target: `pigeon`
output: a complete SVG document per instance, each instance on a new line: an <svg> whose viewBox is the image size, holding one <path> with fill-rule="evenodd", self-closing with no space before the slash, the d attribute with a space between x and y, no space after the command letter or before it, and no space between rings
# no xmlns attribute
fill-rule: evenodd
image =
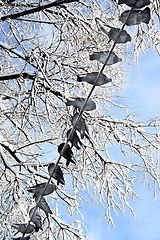
<svg viewBox="0 0 160 240"><path fill-rule="evenodd" d="M84 76L80 77L81 76L77 76L77 81L80 82L86 82L90 84L94 85L96 79L99 73L97 72L91 72L93 73L88 73ZM112 81L112 79L110 79L107 77L102 73L101 73L95 85L95 86L99 86L105 84L106 84Z"/></svg>
<svg viewBox="0 0 160 240"><path fill-rule="evenodd" d="M65 181L63 177L63 173L61 169L57 164L55 168L55 163L51 163L50 165L49 163L48 170L50 176L52 176L56 181L57 179L57 184L58 186L60 182L62 185L65 185ZM55 169L53 173L53 171L54 167Z"/></svg>
<svg viewBox="0 0 160 240"><path fill-rule="evenodd" d="M41 196L36 196L35 199L35 201L38 207L44 211L47 217L48 217L48 214L52 214L52 212L49 206L44 197L43 196L39 202L39 200Z"/></svg>
<svg viewBox="0 0 160 240"><path fill-rule="evenodd" d="M29 235L25 237L23 235L23 237L11 238L14 240L29 240L30 239L30 235Z"/></svg>
<svg viewBox="0 0 160 240"><path fill-rule="evenodd" d="M87 98L83 98L77 97L78 98L74 98L76 99L72 101L70 100L68 100L66 104L68 106L73 106L77 108L82 109L85 101L86 99ZM90 99L89 98L84 108L84 111L90 111L96 109L96 105L95 102Z"/></svg>
<svg viewBox="0 0 160 240"><path fill-rule="evenodd" d="M29 189L26 190L29 192L34 193L33 197L35 197L37 195L42 195L42 192L44 197L45 196L50 194L57 189L57 186L55 184L42 183L40 184L38 184L29 188ZM44 189L46 185L47 184L47 187L44 193L43 194Z"/></svg>
<svg viewBox="0 0 160 240"><path fill-rule="evenodd" d="M19 231L15 234L17 234L19 232L28 234L33 232L34 230L35 232L35 226L34 226L31 224L25 223L21 223L23 224L12 224L12 228L13 227Z"/></svg>
<svg viewBox="0 0 160 240"><path fill-rule="evenodd" d="M125 4L130 7L133 7L133 4L134 6L134 9L139 9L144 7L150 4L150 0L137 0L136 4L135 1L136 0L119 0L118 2L119 6L121 4ZM134 4L135 3L135 6Z"/></svg>
<svg viewBox="0 0 160 240"><path fill-rule="evenodd" d="M151 17L150 13L150 9L151 8L147 7L143 10L132 10L132 11L126 22L126 25L130 26L135 25L137 25L143 22L147 24L149 23ZM130 10L125 10L127 11L124 11L121 15L119 19L122 23L124 23L128 15L129 11Z"/></svg>
<svg viewBox="0 0 160 240"><path fill-rule="evenodd" d="M40 228L42 230L43 230L42 227L42 222L41 217L38 211L38 209L36 209L36 211L34 206L30 211L29 214L30 219L31 217L31 222L33 222L34 223L36 227L35 228L35 232L38 232ZM34 215L33 213L34 211Z"/></svg>
<svg viewBox="0 0 160 240"><path fill-rule="evenodd" d="M67 138L69 138L69 140L73 146L79 150L80 149L82 148L78 145L78 144L82 145L82 141L81 143L79 136L77 134L75 129L72 131L72 129L69 129L67 132ZM70 136L71 130L72 132L72 133Z"/></svg>
<svg viewBox="0 0 160 240"><path fill-rule="evenodd" d="M109 26L107 26L111 28L108 33L102 26L101 29L109 38L109 39L115 41L116 39L116 43L124 43L131 42L131 38L129 34L124 30L122 30L119 36L119 38L118 35L120 30L121 30L120 28L116 28ZM118 39L116 38L118 37Z"/></svg>
<svg viewBox="0 0 160 240"><path fill-rule="evenodd" d="M104 64L105 63L110 51L106 50L108 51L96 52L91 55L90 56L90 60L96 60ZM117 56L114 52L112 52L108 60L106 65L111 65L122 61L122 59Z"/></svg>
<svg viewBox="0 0 160 240"><path fill-rule="evenodd" d="M69 166L70 161L71 162L75 164L76 164L73 159L73 153L69 144L67 143L64 150L63 149L63 154L62 155L67 161L66 162L66 166ZM60 154L62 150L65 144L66 143L61 143L58 147L58 151Z"/></svg>
<svg viewBox="0 0 160 240"><path fill-rule="evenodd" d="M81 135L82 140L84 137L84 136L88 137L88 133L89 134L87 126L85 122L85 119L81 116L79 120L76 124L75 129L79 131ZM77 119L79 115L77 112L72 118L72 122L73 126L74 126Z"/></svg>

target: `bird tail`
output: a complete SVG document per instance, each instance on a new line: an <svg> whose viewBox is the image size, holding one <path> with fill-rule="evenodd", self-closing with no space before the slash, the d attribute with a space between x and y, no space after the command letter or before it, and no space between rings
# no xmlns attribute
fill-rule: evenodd
<svg viewBox="0 0 160 240"><path fill-rule="evenodd" d="M77 76L77 82L82 82L83 81L83 77Z"/></svg>
<svg viewBox="0 0 160 240"><path fill-rule="evenodd" d="M70 161L74 164L76 165L75 161L71 158L71 160Z"/></svg>
<svg viewBox="0 0 160 240"><path fill-rule="evenodd" d="M64 179L61 179L57 180L57 185L59 185L59 183L62 183L60 184L65 185L65 183ZM66 163L66 165L67 165L67 164Z"/></svg>
<svg viewBox="0 0 160 240"><path fill-rule="evenodd" d="M148 7L146 7L142 12L142 14L141 12L142 16L144 16L143 22L147 24L148 24L151 18L150 12L150 8Z"/></svg>
<svg viewBox="0 0 160 240"><path fill-rule="evenodd" d="M125 1L123 0L119 0L118 3L119 5L125 3Z"/></svg>
<svg viewBox="0 0 160 240"><path fill-rule="evenodd" d="M80 150L81 148L81 146L80 148L76 142L74 145L76 149L77 147L77 150Z"/></svg>
<svg viewBox="0 0 160 240"><path fill-rule="evenodd" d="M70 162L71 162L76 165L75 161L71 158L68 158L66 162L66 166L68 167Z"/></svg>
<svg viewBox="0 0 160 240"><path fill-rule="evenodd" d="M40 191L36 191L35 193L34 191L33 198L37 198L35 197L40 196L42 195L38 192Z"/></svg>
<svg viewBox="0 0 160 240"><path fill-rule="evenodd" d="M100 28L104 34L105 33L108 37L108 31L107 31L101 26ZM108 26L107 24L106 26Z"/></svg>
<svg viewBox="0 0 160 240"><path fill-rule="evenodd" d="M88 140L89 139L89 135L88 130L87 132L83 132L81 136L82 140L85 136Z"/></svg>
<svg viewBox="0 0 160 240"><path fill-rule="evenodd" d="M18 230L19 228L20 227L16 224L12 224L11 226Z"/></svg>
<svg viewBox="0 0 160 240"><path fill-rule="evenodd" d="M113 81L112 80L111 78L107 78L107 81L108 83Z"/></svg>
<svg viewBox="0 0 160 240"><path fill-rule="evenodd" d="M38 232L39 230L43 230L42 226L40 226L40 225L35 223L36 227L35 225L35 231Z"/></svg>
<svg viewBox="0 0 160 240"><path fill-rule="evenodd" d="M35 226L35 232L38 232L40 228L42 231L43 229L41 227Z"/></svg>
<svg viewBox="0 0 160 240"><path fill-rule="evenodd" d="M28 188L27 191L32 193L32 189Z"/></svg>
<svg viewBox="0 0 160 240"><path fill-rule="evenodd" d="M72 105L72 101L68 100L66 103L67 106L71 106Z"/></svg>
<svg viewBox="0 0 160 240"><path fill-rule="evenodd" d="M92 62L92 60L96 60L96 54L93 54L89 56L89 58Z"/></svg>
<svg viewBox="0 0 160 240"><path fill-rule="evenodd" d="M132 39L130 35L127 33L128 35L127 34L128 38L128 40L130 43Z"/></svg>

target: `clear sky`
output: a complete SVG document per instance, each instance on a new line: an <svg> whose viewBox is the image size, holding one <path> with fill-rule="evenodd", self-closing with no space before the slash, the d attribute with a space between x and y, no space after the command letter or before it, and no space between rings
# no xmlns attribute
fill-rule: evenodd
<svg viewBox="0 0 160 240"><path fill-rule="evenodd" d="M131 203L131 207L133 207L135 211L136 216L136 220L135 222L133 216L129 210L126 211L126 217L120 213L119 216L113 216L115 225L115 229L111 226L108 232L107 220L98 221L104 214L105 209L95 206L90 206L90 208L84 208L85 222L88 223L89 236L89 240L123 240L127 239L132 240L152 240L150 239L159 240L160 238L160 192L157 192L157 200L153 200L153 192L148 188L144 188L144 186L139 185L136 190L139 195L141 199ZM123 100L125 105L129 105L135 107L130 111L142 113L139 117L140 120L144 120L152 118L156 115L160 115L160 56L156 52L151 51L144 55L139 58L139 76L136 69L133 65L132 69L127 78L128 78L129 83L126 89L123 94L126 98Z"/></svg>

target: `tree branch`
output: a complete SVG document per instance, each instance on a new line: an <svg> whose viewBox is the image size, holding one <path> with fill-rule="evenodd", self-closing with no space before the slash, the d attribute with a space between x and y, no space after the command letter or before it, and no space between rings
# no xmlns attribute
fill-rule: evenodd
<svg viewBox="0 0 160 240"><path fill-rule="evenodd" d="M14 47L11 47L6 44L2 42L0 42L0 48L5 49L3 50L8 51L16 55L17 57L22 59L28 63L35 68L37 68L33 63L29 62L28 56L26 56L22 53L18 51L15 49L12 48Z"/></svg>
<svg viewBox="0 0 160 240"><path fill-rule="evenodd" d="M20 72L16 72L14 73L8 74L4 74L0 75L0 81L9 80L15 79L21 77L26 78L24 79L29 78L33 80L35 79L35 73L33 72L22 72L24 73Z"/></svg>
<svg viewBox="0 0 160 240"><path fill-rule="evenodd" d="M10 147L2 143L0 143L1 146L9 152L12 157L17 161L15 162L22 163L18 157L17 158L16 154L9 148Z"/></svg>
<svg viewBox="0 0 160 240"><path fill-rule="evenodd" d="M41 5L35 8L30 9L23 11L11 14L6 15L1 17L0 21L1 20L4 21L9 18L12 19L18 19L16 18L31 14L37 12L43 11L44 9L49 8L56 6L60 6L61 4L75 2L79 2L79 0L57 0L59 1L55 1L48 4Z"/></svg>
<svg viewBox="0 0 160 240"><path fill-rule="evenodd" d="M13 173L16 177L16 174L14 170L7 164L7 161L1 149L0 156L1 158L5 167L6 168L10 170L12 173L13 171Z"/></svg>

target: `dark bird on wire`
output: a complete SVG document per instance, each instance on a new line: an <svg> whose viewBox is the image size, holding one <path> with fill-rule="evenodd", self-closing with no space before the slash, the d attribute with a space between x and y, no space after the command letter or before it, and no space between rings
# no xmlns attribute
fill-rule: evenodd
<svg viewBox="0 0 160 240"><path fill-rule="evenodd" d="M57 179L57 184L58 186L60 182L62 185L65 185L65 181L63 177L63 173L60 167L58 166L60 165L56 165L56 167L55 167L55 163L51 163L50 165L49 163L48 169L49 175L55 179L56 181ZM55 168L55 170L53 169Z"/></svg>
<svg viewBox="0 0 160 240"><path fill-rule="evenodd" d="M58 147L58 151L60 154L62 150L65 145L65 148L64 148L62 156L67 160L66 162L66 166L69 166L69 163L72 162L74 164L76 164L73 159L74 157L73 158L73 153L69 144L67 142L66 147L65 144L66 143L61 143Z"/></svg>
<svg viewBox="0 0 160 240"><path fill-rule="evenodd" d="M89 135L89 134L87 126L84 118L81 116L79 120L76 124L75 129L79 131L82 139L84 138L85 135L88 139ZM77 112L72 118L72 125L74 126L79 114Z"/></svg>
<svg viewBox="0 0 160 240"><path fill-rule="evenodd" d="M88 73L84 76L77 76L77 81L80 82L86 82L90 84L94 85L96 79L99 73L97 72L91 72L93 73ZM105 84L106 84L112 81L112 79L110 79L102 73L101 73L97 81L95 86L99 86Z"/></svg>
<svg viewBox="0 0 160 240"><path fill-rule="evenodd" d="M144 23L148 24L150 20L151 16L150 15L150 9L151 8L147 7L143 10L133 10L130 15L126 22L126 25L130 26L135 25L137 25L143 22ZM121 15L119 19L122 23L124 23L128 15L129 11L130 10L125 10L127 11L124 11Z"/></svg>
<svg viewBox="0 0 160 240"><path fill-rule="evenodd" d="M135 5L134 4L135 1L136 0L119 0L118 2L119 6L121 4L125 4L130 7L131 7L134 5L134 10L135 9L143 8L144 7L150 4L150 0L137 0L136 4Z"/></svg>
<svg viewBox="0 0 160 240"><path fill-rule="evenodd" d="M44 211L47 217L48 217L48 214L52 214L52 212L49 206L44 197L43 196L39 202L39 200L41 196L35 196L35 201L38 207Z"/></svg>
<svg viewBox="0 0 160 240"><path fill-rule="evenodd" d="M120 28L116 28L106 25L109 27L110 27L109 33L108 31L106 31L102 26L101 29L109 38L111 40L115 41L117 39L116 43L124 43L131 42L131 38L129 34L124 30L122 30L119 36L119 38L118 35L121 29ZM116 38L118 37L118 39Z"/></svg>
<svg viewBox="0 0 160 240"><path fill-rule="evenodd" d="M29 212L29 217L31 218L32 216L31 222L33 222L34 223L36 227L35 228L35 232L38 232L40 228L42 230L43 230L42 227L42 222L41 217L37 208L36 211L34 206ZM34 215L33 213L34 211Z"/></svg>
<svg viewBox="0 0 160 240"><path fill-rule="evenodd" d="M40 196L38 195L42 195L42 192L44 197L45 196L50 194L57 189L57 186L54 184L42 183L40 184L38 184L34 186L31 186L31 187L27 189L27 191L32 193L34 194L33 197L35 197L36 195ZM47 187L44 193L43 194L44 189L46 185L47 184Z"/></svg>
<svg viewBox="0 0 160 240"><path fill-rule="evenodd" d="M108 49L107 51L96 52L91 55L90 56L90 60L96 60L104 64L105 63L107 58L109 54L109 53ZM114 52L112 52L108 60L106 65L111 65L122 61L122 59L117 56Z"/></svg>
<svg viewBox="0 0 160 240"><path fill-rule="evenodd" d="M77 108L82 109L85 101L86 99L87 98L78 97L73 99L76 99L72 101L70 100L69 99L66 103L67 106L73 106ZM96 105L95 102L90 99L89 98L85 106L84 111L90 111L96 109Z"/></svg>
<svg viewBox="0 0 160 240"><path fill-rule="evenodd" d="M28 223L25 223L21 224L12 224L12 228L13 227L18 230L16 234L15 235L19 232L24 233L25 232L27 234L31 233L36 230L34 229L37 228L33 225L31 224L28 225Z"/></svg>
<svg viewBox="0 0 160 240"><path fill-rule="evenodd" d="M12 238L12 240L29 240L30 239L30 235L29 235L25 237L23 235L23 239L22 237Z"/></svg>
<svg viewBox="0 0 160 240"><path fill-rule="evenodd" d="M79 150L81 147L82 143L78 135L77 134L75 128L73 131L72 130L73 129L69 129L67 132L67 137L73 146ZM71 134L71 135L70 136L70 132ZM72 133L71 132L71 130L72 132Z"/></svg>

